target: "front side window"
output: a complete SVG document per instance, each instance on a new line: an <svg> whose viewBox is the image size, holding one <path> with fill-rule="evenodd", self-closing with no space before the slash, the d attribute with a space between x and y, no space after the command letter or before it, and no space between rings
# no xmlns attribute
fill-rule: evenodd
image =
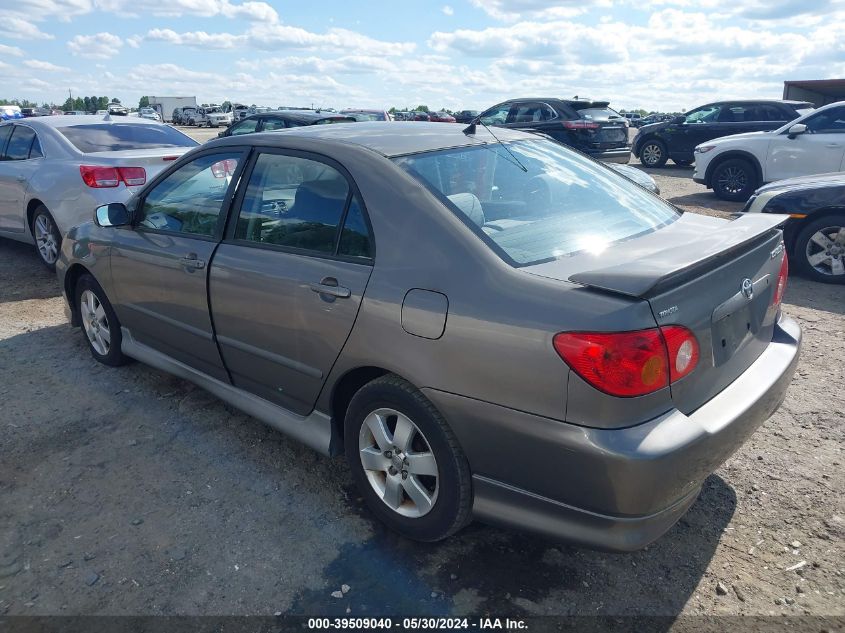
<svg viewBox="0 0 845 633"><path fill-rule="evenodd" d="M836 107L818 113L808 118L804 122L807 126L807 131L811 133L835 133L840 134L845 133L845 107Z"/></svg>
<svg viewBox="0 0 845 633"><path fill-rule="evenodd" d="M352 194L350 186L345 176L328 164L300 157L275 154L260 154L253 169L235 229L235 239L305 250L328 255L337 254L352 257L372 257L371 240L360 202ZM346 225L338 232L346 214Z"/></svg>
<svg viewBox="0 0 845 633"><path fill-rule="evenodd" d="M29 158L30 150L35 139L35 132L31 128L17 124L14 128L6 150L6 160L26 160Z"/></svg>
<svg viewBox="0 0 845 633"><path fill-rule="evenodd" d="M497 125L504 124L507 120L511 106L508 102L494 107L482 113L479 117L480 122L486 125Z"/></svg>
<svg viewBox="0 0 845 633"><path fill-rule="evenodd" d="M219 153L200 157L181 167L156 185L145 196L141 210L138 226L145 228L184 234L209 237L216 236L223 206L234 174L241 157L240 153Z"/></svg>
<svg viewBox="0 0 845 633"><path fill-rule="evenodd" d="M711 123L717 121L723 107L719 105L708 105L694 110L685 115L685 123L690 124Z"/></svg>
<svg viewBox="0 0 845 633"><path fill-rule="evenodd" d="M615 242L651 232L677 219L679 215L670 205L587 158L548 140L529 140L507 143L507 149L500 144L488 144L419 154L393 159L430 188L452 212L457 214L504 259L515 265L533 264L551 260L584 250L598 252Z"/></svg>
<svg viewBox="0 0 845 633"><path fill-rule="evenodd" d="M256 130L260 119L255 119L246 119L233 126L230 130L230 135L234 136L238 135L254 133Z"/></svg>

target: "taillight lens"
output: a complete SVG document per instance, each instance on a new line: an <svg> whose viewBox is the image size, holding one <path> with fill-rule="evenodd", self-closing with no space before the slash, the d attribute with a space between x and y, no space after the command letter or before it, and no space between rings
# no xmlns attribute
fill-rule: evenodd
<svg viewBox="0 0 845 633"><path fill-rule="evenodd" d="M562 122L565 129L597 129L601 126L598 123L590 121L582 120L566 120Z"/></svg>
<svg viewBox="0 0 845 633"><path fill-rule="evenodd" d="M234 175L234 173L237 167L237 161L233 159L226 159L212 164L211 169L212 173L215 178L223 178Z"/></svg>
<svg viewBox="0 0 845 633"><path fill-rule="evenodd" d="M120 167L92 166L82 165L80 168L80 173L84 182L88 187L95 188L111 188L118 187L122 181L128 186L137 186L145 184L146 180L146 174L144 168L140 167Z"/></svg>
<svg viewBox="0 0 845 633"><path fill-rule="evenodd" d="M614 396L625 397L642 396L659 390L692 372L697 364L699 356L699 346L694 334L682 326L667 326L636 331L609 333L565 332L555 335L553 342L556 351L575 373L597 389Z"/></svg>
<svg viewBox="0 0 845 633"><path fill-rule="evenodd" d="M779 307L783 299L787 284L788 274L789 270L788 263L788 259L784 250L783 258L780 269L772 300L772 306Z"/></svg>

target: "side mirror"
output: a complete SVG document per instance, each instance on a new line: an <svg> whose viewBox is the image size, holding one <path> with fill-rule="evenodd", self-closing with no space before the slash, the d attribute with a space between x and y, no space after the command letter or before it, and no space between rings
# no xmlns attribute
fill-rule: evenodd
<svg viewBox="0 0 845 633"><path fill-rule="evenodd" d="M116 227L129 225L131 222L131 215L126 206L122 203L111 203L111 204L100 206L95 211L95 223L101 227Z"/></svg>
<svg viewBox="0 0 845 633"><path fill-rule="evenodd" d="M671 119L671 123L674 124L681 124L685 122L686 121L686 117L682 115L675 117Z"/></svg>
<svg viewBox="0 0 845 633"><path fill-rule="evenodd" d="M807 128L806 124L798 123L792 125L788 130L788 138L793 139L797 136L806 132Z"/></svg>

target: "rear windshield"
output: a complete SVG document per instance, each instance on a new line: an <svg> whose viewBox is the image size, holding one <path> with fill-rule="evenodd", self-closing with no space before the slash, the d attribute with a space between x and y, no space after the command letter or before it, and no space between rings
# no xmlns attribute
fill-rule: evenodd
<svg viewBox="0 0 845 633"><path fill-rule="evenodd" d="M501 145L490 144L425 153L395 158L395 162L432 190L450 210L463 219L497 254L513 265L526 265L549 261L581 251L600 252L612 243L649 233L677 219L680 214L664 201L588 158L547 140L530 140Z"/></svg>
<svg viewBox="0 0 845 633"><path fill-rule="evenodd" d="M347 116L352 117L358 122L377 121L383 121L387 120L387 119L384 113L374 112L376 113L362 112L343 112L343 114Z"/></svg>
<svg viewBox="0 0 845 633"><path fill-rule="evenodd" d="M624 117L620 114L612 109L608 108L588 108L578 110L578 112L582 118L589 120L622 120Z"/></svg>
<svg viewBox="0 0 845 633"><path fill-rule="evenodd" d="M168 126L160 125L148 125L128 123L114 123L110 124L92 124L62 127L56 129L81 152L89 153L140 149L183 147L193 147L199 145L196 141Z"/></svg>

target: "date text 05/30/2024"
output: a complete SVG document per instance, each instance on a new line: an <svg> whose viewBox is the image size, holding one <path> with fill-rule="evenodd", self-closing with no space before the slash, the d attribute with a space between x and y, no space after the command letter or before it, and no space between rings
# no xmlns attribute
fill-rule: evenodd
<svg viewBox="0 0 845 633"><path fill-rule="evenodd" d="M393 629L404 630L523 630L528 627L523 620L517 619L488 617L476 618L410 617L394 620L390 618L373 618L348 617L344 618L308 618L308 630L389 630Z"/></svg>

